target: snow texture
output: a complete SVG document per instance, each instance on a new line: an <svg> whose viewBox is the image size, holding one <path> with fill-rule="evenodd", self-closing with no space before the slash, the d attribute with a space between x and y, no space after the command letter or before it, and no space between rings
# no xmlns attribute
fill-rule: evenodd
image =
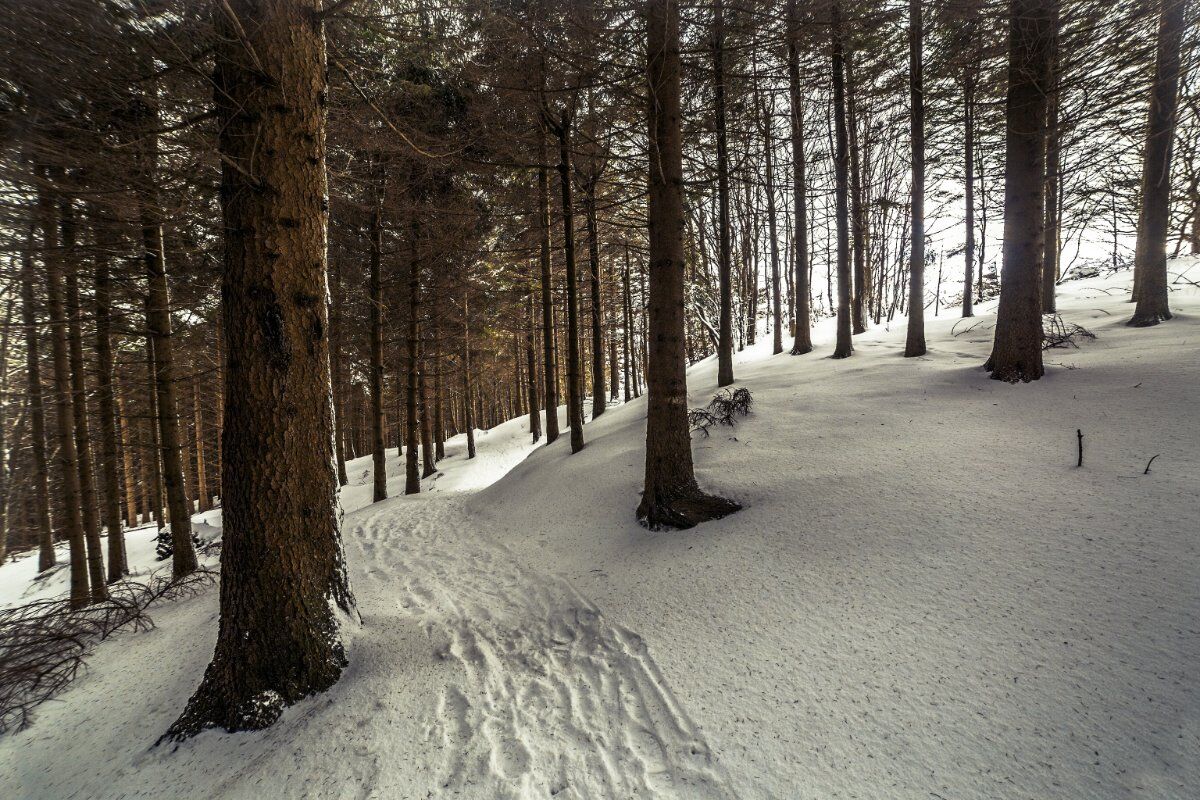
<svg viewBox="0 0 1200 800"><path fill-rule="evenodd" d="M199 797L452 798L1191 798L1200 784L1200 536L1200 292L1200 262L1172 261L1174 320L1150 329L1127 329L1129 274L1070 282L1059 288L1062 316L1098 334L1079 348L1048 350L1046 378L1020 387L993 381L980 368L990 348L994 301L964 322L951 313L928 319L929 356L903 360L904 321L857 336L853 359L830 360L831 326L820 327L810 356L770 355L770 338L736 356L736 376L754 395L754 413L693 443L701 486L746 505L740 513L686 532L650 534L633 520L643 470L644 400L617 406L586 427L586 450L570 456L568 439L534 449L523 418L479 434L479 458L468 462L459 436L422 495L370 504L370 458L348 464L351 483L343 492L347 557L363 625L349 643L350 665L334 689L286 709L274 727L255 733L205 732L177 748L152 747L198 684L216 636L217 592L151 609L158 627L101 643L76 685L41 709L29 730L0 738L0 796L22 798ZM35 582L33 557L0 567L0 602L10 604L65 591L65 570ZM715 363L709 359L689 371L692 405L703 405L715 390ZM153 527L129 532L130 561L142 572L153 567ZM402 466L389 454L389 492L403 491ZM1084 431L1085 467L1075 468L1076 428Z"/></svg>

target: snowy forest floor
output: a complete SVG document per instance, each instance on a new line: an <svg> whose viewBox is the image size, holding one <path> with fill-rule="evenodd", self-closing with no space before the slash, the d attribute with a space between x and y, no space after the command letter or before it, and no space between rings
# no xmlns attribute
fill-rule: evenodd
<svg viewBox="0 0 1200 800"><path fill-rule="evenodd" d="M1062 315L1098 335L1077 349L1048 350L1045 379L1017 387L992 381L980 368L990 348L995 302L981 305L977 319L928 318L929 356L903 360L904 321L859 335L853 359L832 361L826 325L808 357L771 356L769 337L736 357L737 384L753 391L756 409L735 427L693 442L701 485L745 504L739 514L686 532L650 534L633 521L643 471L644 399L611 409L586 427L587 448L572 457L566 437L549 447L531 447L524 419L479 434L479 458L468 463L460 437L422 495L370 504L370 459L353 461L343 498L347 555L364 626L348 634L351 665L335 688L290 708L273 728L256 733L207 732L175 749L153 746L199 682L217 635L217 591L150 609L158 627L101 643L84 674L24 731L0 738L0 795L23 798L181 797L464 798L1186 798L1200 785L1200 296L1200 261L1172 261L1174 321L1149 329L1127 329L1129 273L1060 286ZM32 557L0 567L0 604L63 591L65 570L34 584ZM693 406L715 392L715 365L710 358L689 371ZM152 528L129 532L135 566L152 569ZM1084 431L1085 467L1075 468L1076 427ZM392 454L389 489L402 492L401 467Z"/></svg>

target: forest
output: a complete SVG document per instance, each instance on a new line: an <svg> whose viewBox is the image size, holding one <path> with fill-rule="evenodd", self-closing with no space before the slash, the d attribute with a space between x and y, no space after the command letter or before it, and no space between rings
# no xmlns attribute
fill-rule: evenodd
<svg viewBox="0 0 1200 800"><path fill-rule="evenodd" d="M4 0L0 10L0 795L8 797L477 797L481 798L1188 797L1200 780L1198 589L1200 503L1200 3L1166 0Z"/></svg>

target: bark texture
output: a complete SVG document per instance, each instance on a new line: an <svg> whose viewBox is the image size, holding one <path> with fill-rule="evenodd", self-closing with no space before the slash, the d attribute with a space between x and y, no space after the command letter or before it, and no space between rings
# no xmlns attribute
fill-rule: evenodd
<svg viewBox="0 0 1200 800"><path fill-rule="evenodd" d="M926 354L926 344L924 332L924 265L925 259L924 238L925 129L923 79L923 26L921 0L910 0L909 10L910 78L910 116L912 163L911 190L911 229L909 295L909 313L904 357L915 357Z"/></svg>
<svg viewBox="0 0 1200 800"><path fill-rule="evenodd" d="M1161 0L1158 40L1154 80L1151 90L1141 189L1142 206L1140 211L1134 264L1135 312L1128 324L1137 327L1151 326L1171 318L1168 296L1166 250L1170 221L1170 179L1180 71L1180 51L1189 0Z"/></svg>
<svg viewBox="0 0 1200 800"><path fill-rule="evenodd" d="M1045 130L1051 53L1054 34L1051 4L1045 0L1013 0L1010 4L1009 80L1006 104L1005 214L1000 297L993 350L986 366L993 378L1009 382L1026 382L1039 379L1045 373L1042 360L1041 289L1044 244Z"/></svg>
<svg viewBox="0 0 1200 800"><path fill-rule="evenodd" d="M648 203L650 260L649 281L649 317L651 329L649 346L647 432L645 487L636 517L650 529L691 527L702 521L723 517L739 509L735 502L701 493L695 481L687 414L686 358L684 340L684 278L685 274L682 151L680 105L679 10L677 0L650 0L648 7L649 188Z"/></svg>
<svg viewBox="0 0 1200 800"><path fill-rule="evenodd" d="M184 738L211 724L234 730L263 728L274 722L286 705L332 686L347 662L340 639L338 612L354 612L340 539L327 328L325 118L327 95L324 32L316 17L316 0L232 0L216 13L215 96L220 122L219 148L223 158L221 193L225 239L223 298L227 360L223 491L224 507L220 625L215 655L195 696L167 735Z"/></svg>
<svg viewBox="0 0 1200 800"><path fill-rule="evenodd" d="M853 355L851 320L851 284L849 202L849 161L845 87L845 63L842 36L841 4L834 2L831 7L832 62L836 145L835 150L835 180L837 243L837 273L838 299L836 343L833 358L844 358Z"/></svg>

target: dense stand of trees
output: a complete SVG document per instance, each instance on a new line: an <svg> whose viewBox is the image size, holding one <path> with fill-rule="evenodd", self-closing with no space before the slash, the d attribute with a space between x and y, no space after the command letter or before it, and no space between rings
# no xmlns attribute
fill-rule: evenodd
<svg viewBox="0 0 1200 800"><path fill-rule="evenodd" d="M402 451L406 494L437 471L448 437L480 428L527 416L533 441L557 442L563 404L572 454L586 446L588 420L648 392L645 490L636 513L648 527L685 527L736 511L736 504L702 492L693 475L686 411L686 365L715 355L719 386L735 382L734 355L768 331L773 353L816 354L810 328L835 316L833 358L853 357L856 333L908 316L907 356L925 354L925 316L1000 296L990 375L1011 382L1041 377L1042 322L1061 277L1092 262L1135 265L1133 325L1170 320L1170 252L1200 252L1200 88L1194 5L1185 0L786 0L615 3L604 0L238 0L157 4L63 0L3 8L0 24L0 552L37 548L40 569L53 569L66 542L74 605L99 601L127 569L122 529L153 522L177 576L198 568L190 515L220 503L224 510L220 635L212 666L173 733L268 725L284 705L333 683L344 664L334 616L354 612L337 529L336 486L366 480L346 465L372 455L375 500L388 496L387 451Z"/></svg>

